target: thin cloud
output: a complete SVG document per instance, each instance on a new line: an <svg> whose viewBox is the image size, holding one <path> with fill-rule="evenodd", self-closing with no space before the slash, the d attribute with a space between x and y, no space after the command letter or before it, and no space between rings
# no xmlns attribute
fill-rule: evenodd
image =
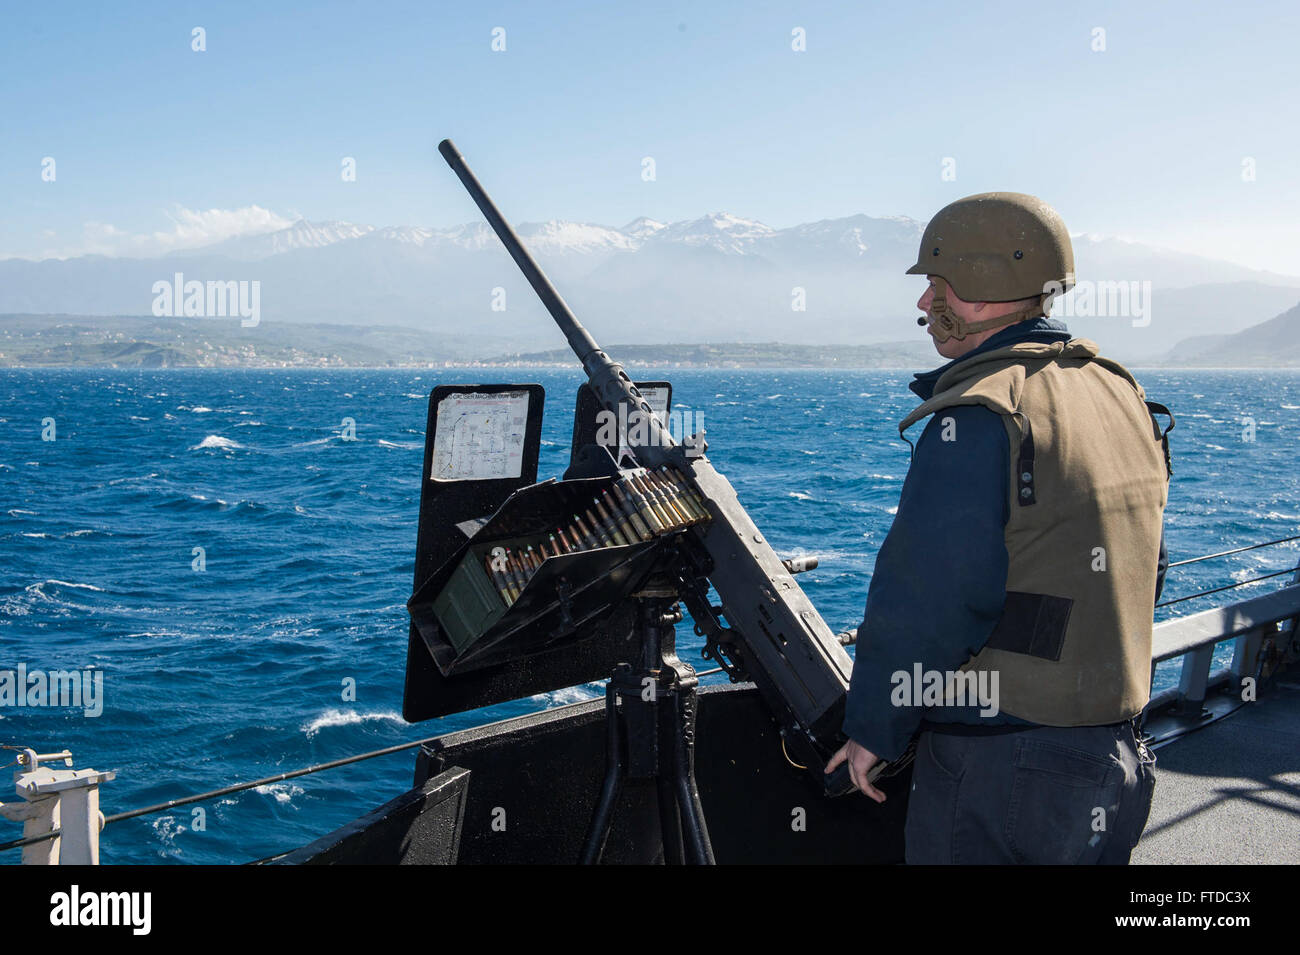
<svg viewBox="0 0 1300 955"><path fill-rule="evenodd" d="M90 254L114 257L151 257L164 255L177 250L202 247L237 237L273 232L290 226L293 220L256 205L234 209L193 210L178 206L164 214L171 222L171 229L146 233L130 233L111 224L93 221L85 223L81 235L75 245L43 250L38 255L17 257L40 259L64 259Z"/></svg>

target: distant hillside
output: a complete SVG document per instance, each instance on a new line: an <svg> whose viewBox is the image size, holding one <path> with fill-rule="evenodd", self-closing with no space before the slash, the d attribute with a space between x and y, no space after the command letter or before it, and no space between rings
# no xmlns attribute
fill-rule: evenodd
<svg viewBox="0 0 1300 955"><path fill-rule="evenodd" d="M1218 367L1300 367L1300 303L1287 311L1271 319L1229 336L1201 336L1182 342L1166 356L1166 364L1185 366Z"/></svg>
<svg viewBox="0 0 1300 955"><path fill-rule="evenodd" d="M1244 282L1202 284L1184 288L1157 288L1152 291L1145 323L1126 317L1072 317L1064 307L1058 311L1072 333L1097 341L1104 354L1129 363L1163 358L1174 344L1177 349L1187 339L1203 336L1228 335L1245 330L1291 307L1300 297L1300 291L1295 287Z"/></svg>
<svg viewBox="0 0 1300 955"><path fill-rule="evenodd" d="M180 319L131 316L0 315L0 367L67 367L84 366L125 368L238 367L482 367L547 366L577 368L576 358L567 347L527 353L506 351L506 340L479 335L432 335L401 327L286 323L265 323L245 329L237 319ZM828 346L769 343L662 344L614 345L607 350L620 361L628 365L686 367L928 368L938 360L930 344L923 341L876 345Z"/></svg>
<svg viewBox="0 0 1300 955"><path fill-rule="evenodd" d="M465 359L508 346L505 339L483 336L432 335L404 327L273 323L244 328L238 319L159 318L132 316L0 315L0 367L94 366L128 368L215 367L424 367Z"/></svg>
<svg viewBox="0 0 1300 955"><path fill-rule="evenodd" d="M1233 338L1229 333L1218 335L1199 335L1191 337L1179 342L1177 346L1166 354L1162 363L1175 365L1193 363L1202 355L1209 352Z"/></svg>
<svg viewBox="0 0 1300 955"><path fill-rule="evenodd" d="M902 368L918 370L935 366L943 361L926 342L827 346L778 343L730 343L703 344L611 345L604 350L624 365L672 367L768 368L842 368L853 369ZM476 363L485 366L557 366L574 367L576 363L574 353L566 348L540 352L508 354Z"/></svg>
<svg viewBox="0 0 1300 955"><path fill-rule="evenodd" d="M263 322L247 329L236 319L157 318L134 316L0 315L0 367L235 368L388 367L578 367L568 347L520 352L518 341L478 334L427 333L407 327ZM642 367L928 369L944 363L920 330L915 341L875 344L798 344L775 342L654 343L608 345L607 351L625 365ZM1232 335L1201 335L1187 338L1152 364L1176 367L1300 367L1300 308L1299 304L1281 315ZM1093 337L1070 322L1073 333Z"/></svg>

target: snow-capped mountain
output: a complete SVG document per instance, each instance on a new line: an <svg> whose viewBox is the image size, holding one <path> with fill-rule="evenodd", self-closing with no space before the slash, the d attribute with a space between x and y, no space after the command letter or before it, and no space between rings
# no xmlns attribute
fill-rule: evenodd
<svg viewBox="0 0 1300 955"><path fill-rule="evenodd" d="M670 242L688 246L705 247L728 253L746 253L761 247L762 243L776 235L776 230L754 220L744 219L724 213L715 213L696 219L671 224L656 231L647 238L657 242Z"/></svg>
<svg viewBox="0 0 1300 955"><path fill-rule="evenodd" d="M855 344L913 339L921 281L903 273L915 258L923 224L905 217L854 215L777 229L752 219L721 212L672 223L641 217L620 227L560 220L520 224L516 230L597 340L642 342L773 341ZM481 222L443 228L298 221L281 230L243 237L150 260L96 256L38 262L0 259L0 313L151 315L154 283L183 272L185 280L259 282L263 321L318 322L354 325L409 325L436 333L508 336L524 350L558 345L558 333L490 228ZM1094 339L1121 360L1160 355L1180 340L1194 335L1230 334L1284 311L1300 301L1300 277L1259 272L1232 264L1111 238L1081 235L1074 238L1077 276L1095 281L1150 282L1153 300L1143 324L1112 318L1068 319L1071 330Z"/></svg>
<svg viewBox="0 0 1300 955"><path fill-rule="evenodd" d="M665 228L667 224L645 217L639 217L621 228L620 232L637 239L644 239Z"/></svg>
<svg viewBox="0 0 1300 955"><path fill-rule="evenodd" d="M386 227L374 230L367 235L379 240L420 247L441 237L442 233L429 228L405 226L401 227Z"/></svg>
<svg viewBox="0 0 1300 955"><path fill-rule="evenodd" d="M759 241L775 235L776 231L758 222L720 213L668 225L643 217L620 229L597 224L550 220L539 223L520 223L515 229L531 250L559 255L587 255L636 250L647 240L669 241L689 246L706 246L727 252L747 252ZM188 250L186 254L212 254L250 261L306 248L318 248L362 237L418 247L448 245L470 250L482 250L499 244L487 223L471 223L446 229L406 226L381 228L344 222L310 222L300 219L285 229L259 235L239 237L198 249Z"/></svg>
<svg viewBox="0 0 1300 955"><path fill-rule="evenodd" d="M215 254L241 260L256 260L301 249L319 248L367 235L375 231L374 226L337 221L315 222L299 219L284 229L255 235L239 236L210 246L188 250L177 255Z"/></svg>
<svg viewBox="0 0 1300 955"><path fill-rule="evenodd" d="M633 251L639 247L641 240L617 229L596 225L549 220L543 223L522 223L516 231L531 250L540 253L548 253L556 255L597 255L620 251Z"/></svg>

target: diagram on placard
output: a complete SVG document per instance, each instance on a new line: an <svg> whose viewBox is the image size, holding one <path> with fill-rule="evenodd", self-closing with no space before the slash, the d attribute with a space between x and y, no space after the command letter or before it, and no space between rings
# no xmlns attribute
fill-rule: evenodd
<svg viewBox="0 0 1300 955"><path fill-rule="evenodd" d="M438 480L473 480L515 478L521 476L525 431L528 409L528 394L525 390L494 393L452 393L438 403L431 478Z"/></svg>
<svg viewBox="0 0 1300 955"><path fill-rule="evenodd" d="M669 387L649 385L640 387L643 399L650 405L653 412L667 425L668 419Z"/></svg>

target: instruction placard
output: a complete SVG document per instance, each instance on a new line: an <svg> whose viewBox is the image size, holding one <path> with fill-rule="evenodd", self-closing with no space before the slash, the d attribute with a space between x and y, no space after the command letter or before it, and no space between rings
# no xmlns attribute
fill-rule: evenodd
<svg viewBox="0 0 1300 955"><path fill-rule="evenodd" d="M438 403L432 466L430 477L436 480L478 480L516 478L521 476L529 397L528 392L522 390L493 393L451 393Z"/></svg>
<svg viewBox="0 0 1300 955"><path fill-rule="evenodd" d="M650 406L655 415L666 425L668 421L669 387L651 385L639 388L644 399Z"/></svg>

